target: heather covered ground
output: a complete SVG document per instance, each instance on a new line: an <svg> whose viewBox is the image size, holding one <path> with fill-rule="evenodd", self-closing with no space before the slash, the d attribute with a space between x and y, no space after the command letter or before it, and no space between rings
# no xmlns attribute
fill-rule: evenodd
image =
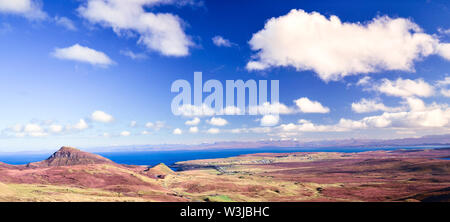
<svg viewBox="0 0 450 222"><path fill-rule="evenodd" d="M440 159L450 156L450 149L403 150L387 151L373 151L357 153L322 152L312 153L274 153L251 154L228 158L186 161L176 164L184 170L175 172L163 164L151 167L125 165L117 164L100 156L84 152L71 148L62 148L46 160L25 165L16 165L0 164L0 201L450 201L450 160Z"/></svg>

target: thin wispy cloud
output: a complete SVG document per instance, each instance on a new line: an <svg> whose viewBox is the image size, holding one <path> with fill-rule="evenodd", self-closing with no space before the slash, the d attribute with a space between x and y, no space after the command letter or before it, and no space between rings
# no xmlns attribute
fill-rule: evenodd
<svg viewBox="0 0 450 222"><path fill-rule="evenodd" d="M144 53L136 53L130 50L121 50L120 53L121 54L130 58L134 60L141 60L146 59L149 57Z"/></svg>
<svg viewBox="0 0 450 222"><path fill-rule="evenodd" d="M213 43L217 46L220 47L231 47L237 44L231 42L230 40L226 39L221 36L216 36L212 38Z"/></svg>
<svg viewBox="0 0 450 222"><path fill-rule="evenodd" d="M68 30L73 31L77 31L77 28L72 20L66 17L62 17L56 16L54 19L54 20L56 24L65 28Z"/></svg>

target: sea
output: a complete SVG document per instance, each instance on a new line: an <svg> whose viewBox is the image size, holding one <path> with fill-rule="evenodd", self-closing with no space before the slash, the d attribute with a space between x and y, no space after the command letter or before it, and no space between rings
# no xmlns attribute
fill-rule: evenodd
<svg viewBox="0 0 450 222"><path fill-rule="evenodd" d="M246 154L263 153L275 153L298 152L342 152L347 153L380 150L413 149L427 149L449 147L447 146L412 146L410 147L375 147L371 148L363 147L338 147L316 148L306 148L296 147L290 148L270 147L256 148L234 149L220 149L198 150L182 150L160 151L144 151L122 152L102 152L96 153L120 164L141 165L146 165L150 166L162 163L172 167L177 162L182 161L202 159L224 158ZM26 154L28 153L17 153L15 154L0 154L0 162L17 165L40 161L48 158L52 153Z"/></svg>

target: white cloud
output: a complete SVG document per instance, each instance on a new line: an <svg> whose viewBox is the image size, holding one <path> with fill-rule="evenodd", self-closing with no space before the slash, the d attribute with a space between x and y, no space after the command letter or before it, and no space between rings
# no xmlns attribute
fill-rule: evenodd
<svg viewBox="0 0 450 222"><path fill-rule="evenodd" d="M281 132L291 132L295 133L302 132L343 132L355 130L384 128L410 130L414 129L418 131L432 128L437 129L441 129L450 128L450 109L446 104L444 105L432 104L427 106L423 101L417 98L409 98L405 100L409 107L409 111L389 112L384 112L383 114L379 115L365 117L359 120L341 119L337 124L329 125L318 125L306 120L299 120L298 124L283 124L276 128Z"/></svg>
<svg viewBox="0 0 450 222"><path fill-rule="evenodd" d="M397 80L393 81L387 79L383 79L382 82L374 87L374 90L378 91L387 95L401 97L412 97L410 96L427 97L434 95L434 87L427 83L422 79L417 79L415 80L398 78Z"/></svg>
<svg viewBox="0 0 450 222"><path fill-rule="evenodd" d="M438 32L441 34L449 35L450 33L450 29L448 29L438 28Z"/></svg>
<svg viewBox="0 0 450 222"><path fill-rule="evenodd" d="M370 78L372 77L366 76L362 78L358 80L359 81L355 84L358 86L364 86L369 84L372 79Z"/></svg>
<svg viewBox="0 0 450 222"><path fill-rule="evenodd" d="M56 16L54 19L56 24L61 26L67 29L67 30L76 31L77 29L73 21L66 17L60 17Z"/></svg>
<svg viewBox="0 0 450 222"><path fill-rule="evenodd" d="M107 55L102 52L86 47L76 44L74 45L66 48L56 48L52 54L55 57L59 59L72 60L80 62L91 63L89 64L96 65L107 66L112 64L114 63Z"/></svg>
<svg viewBox="0 0 450 222"><path fill-rule="evenodd" d="M207 130L207 133L210 134L216 134L220 133L220 130L217 128L211 128Z"/></svg>
<svg viewBox="0 0 450 222"><path fill-rule="evenodd" d="M181 115L187 117L200 117L204 116L225 115L241 115L245 113L245 110L241 110L241 109L235 106L227 106L224 108L217 111L213 108L210 107L205 104L200 105L202 106L197 106L189 104L185 104L187 105L182 105L177 108L177 112ZM292 114L296 112L296 110L281 103L272 103L266 102L260 105L248 107L248 112L252 114L266 115L269 114Z"/></svg>
<svg viewBox="0 0 450 222"><path fill-rule="evenodd" d="M446 97L450 97L450 89L441 89L441 91L440 91L442 95L444 95Z"/></svg>
<svg viewBox="0 0 450 222"><path fill-rule="evenodd" d="M42 11L42 4L40 1L32 0L0 0L0 13L4 13L20 15L25 17L29 19L44 19L48 16L47 15L46 13Z"/></svg>
<svg viewBox="0 0 450 222"><path fill-rule="evenodd" d="M24 127L20 124L17 124L9 128L15 132L22 132L23 128Z"/></svg>
<svg viewBox="0 0 450 222"><path fill-rule="evenodd" d="M212 38L213 43L217 46L220 47L230 47L234 45L235 44L226 39L221 36L216 36Z"/></svg>
<svg viewBox="0 0 450 222"><path fill-rule="evenodd" d="M302 10L293 9L286 15L269 19L262 30L254 34L249 43L252 49L258 52L247 65L248 70L260 70L279 66L283 67L291 66L300 71L305 70L314 70L323 81L337 80L349 75L376 72L386 70L414 71L414 62L432 54L438 54L450 60L450 44L440 43L436 36L426 34L417 24L406 18L375 17L372 21L364 23L359 22L355 23L343 22L336 16L326 17L316 12L308 13Z"/></svg>
<svg viewBox="0 0 450 222"><path fill-rule="evenodd" d="M423 100L413 97L408 97L410 98L405 98L405 101L403 103L407 104L411 111L412 110L417 110L421 111L426 109L426 106Z"/></svg>
<svg viewBox="0 0 450 222"><path fill-rule="evenodd" d="M84 119L80 119L79 122L78 122L72 126L67 127L70 129L83 130L88 128L89 127L85 120Z"/></svg>
<svg viewBox="0 0 450 222"><path fill-rule="evenodd" d="M450 86L450 77L445 77L443 80L437 81L436 86L440 88L441 89L440 91L442 95L446 97L450 97L450 89L446 87Z"/></svg>
<svg viewBox="0 0 450 222"><path fill-rule="evenodd" d="M442 80L437 81L437 86L446 86L450 85L450 77L448 76L446 77Z"/></svg>
<svg viewBox="0 0 450 222"><path fill-rule="evenodd" d="M305 97L303 97L294 101L297 106L301 112L306 113L327 113L330 111L328 107L325 107L320 103L316 101L312 101Z"/></svg>
<svg viewBox="0 0 450 222"><path fill-rule="evenodd" d="M7 135L17 137L23 137L27 136L36 137L40 137L47 136L48 134L44 128L40 125L35 123L30 123L23 125L21 124L17 124L8 128L4 129L2 133L6 133L4 134Z"/></svg>
<svg viewBox="0 0 450 222"><path fill-rule="evenodd" d="M197 117L194 118L194 119L186 121L185 124L186 125L194 126L199 124L200 123L200 119Z"/></svg>
<svg viewBox="0 0 450 222"><path fill-rule="evenodd" d="M178 128L177 128L173 130L173 134L177 135L181 135L182 134L182 130Z"/></svg>
<svg viewBox="0 0 450 222"><path fill-rule="evenodd" d="M120 134L120 136L125 136L126 137L131 135L132 134L128 131L122 131Z"/></svg>
<svg viewBox="0 0 450 222"><path fill-rule="evenodd" d="M137 121L131 121L130 123L130 127L135 127L137 125Z"/></svg>
<svg viewBox="0 0 450 222"><path fill-rule="evenodd" d="M145 127L155 130L160 130L160 129L165 127L165 122L161 121L156 121L155 123L151 122L147 122L145 125Z"/></svg>
<svg viewBox="0 0 450 222"><path fill-rule="evenodd" d="M177 1L159 0L135 0L131 1L115 0L88 0L85 4L79 7L78 11L80 15L92 23L101 25L105 27L110 27L119 35L125 32L134 32L140 35L138 42L143 44L149 49L157 51L166 56L185 56L189 54L189 47L193 45L189 37L184 32L183 27L183 22L178 16L168 13L164 13L148 12L146 9L162 4L173 4Z"/></svg>
<svg viewBox="0 0 450 222"><path fill-rule="evenodd" d="M239 115L244 114L244 110L242 110L239 108L235 106L228 106L224 108L217 111L213 108L205 104L203 104L200 106L193 105L189 104L185 104L178 107L177 108L176 112L183 116L188 117L201 117L205 116L224 115Z"/></svg>
<svg viewBox="0 0 450 222"><path fill-rule="evenodd" d="M239 108L235 106L226 106L222 111L220 114L231 115L240 115L244 113L244 111Z"/></svg>
<svg viewBox="0 0 450 222"><path fill-rule="evenodd" d="M134 60L139 60L146 59L147 57L147 55L143 53L136 53L130 50L121 50L120 53L121 54L125 56L129 57Z"/></svg>
<svg viewBox="0 0 450 222"><path fill-rule="evenodd" d="M63 130L64 129L62 125L53 124L49 126L49 131L53 133L61 133Z"/></svg>
<svg viewBox="0 0 450 222"><path fill-rule="evenodd" d="M91 115L91 119L94 121L105 123L109 123L113 121L115 121L114 120L113 116L102 111L94 111Z"/></svg>
<svg viewBox="0 0 450 222"><path fill-rule="evenodd" d="M189 130L190 133L198 133L199 131L198 127L190 127Z"/></svg>
<svg viewBox="0 0 450 222"><path fill-rule="evenodd" d="M270 115L264 115L260 120L261 127L262 126L273 126L277 124L278 124L280 117L279 119L279 115L272 115L268 114Z"/></svg>
<svg viewBox="0 0 450 222"><path fill-rule="evenodd" d="M402 109L397 107L398 108L388 107L383 104L383 103L373 100L363 98L358 102L353 102L351 106L353 111L357 113L365 113L379 111L398 111Z"/></svg>
<svg viewBox="0 0 450 222"><path fill-rule="evenodd" d="M143 135L148 135L152 133L150 132L145 130L140 133Z"/></svg>
<svg viewBox="0 0 450 222"><path fill-rule="evenodd" d="M36 124L28 124L24 126L23 132L30 136L35 137L40 137L48 135L40 125Z"/></svg>
<svg viewBox="0 0 450 222"><path fill-rule="evenodd" d="M450 60L450 43L447 43L443 44L439 44L437 47L437 53L444 58L448 60Z"/></svg>
<svg viewBox="0 0 450 222"><path fill-rule="evenodd" d="M249 107L249 112L252 113L257 113L261 115L278 114L291 114L296 112L295 110L281 103L272 103L266 102L262 104L261 105Z"/></svg>
<svg viewBox="0 0 450 222"><path fill-rule="evenodd" d="M225 119L218 117L213 117L209 120L206 121L211 125L218 126L224 126L228 124L228 121Z"/></svg>
<svg viewBox="0 0 450 222"><path fill-rule="evenodd" d="M214 109L213 109L205 104L202 104L202 106L197 106L189 104L184 104L180 106L179 105L177 112L181 114L183 116L189 117L200 116L211 116L216 114Z"/></svg>

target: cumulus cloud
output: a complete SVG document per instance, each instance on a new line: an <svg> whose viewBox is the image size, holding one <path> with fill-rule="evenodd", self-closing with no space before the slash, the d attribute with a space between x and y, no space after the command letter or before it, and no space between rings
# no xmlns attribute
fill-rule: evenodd
<svg viewBox="0 0 450 222"><path fill-rule="evenodd" d="M39 20L47 18L47 14L42 10L42 2L38 0L0 0L0 13L3 13L19 15L23 16L29 19L35 19Z"/></svg>
<svg viewBox="0 0 450 222"><path fill-rule="evenodd" d="M220 114L229 115L240 115L244 113L244 110L242 110L239 108L235 106L227 106L218 114L222 115Z"/></svg>
<svg viewBox="0 0 450 222"><path fill-rule="evenodd" d="M176 135L181 135L182 134L182 130L179 128L177 128L173 130L173 134Z"/></svg>
<svg viewBox="0 0 450 222"><path fill-rule="evenodd" d="M446 77L442 80L438 81L436 85L440 88L440 91L442 95L446 97L450 97L450 89L447 87L450 86L450 77Z"/></svg>
<svg viewBox="0 0 450 222"><path fill-rule="evenodd" d="M114 63L105 53L86 47L77 44L74 45L66 48L57 48L53 51L52 55L57 58L59 59L70 60L87 63L94 65L108 66Z"/></svg>
<svg viewBox="0 0 450 222"><path fill-rule="evenodd" d="M109 123L115 120L113 116L102 111L95 111L91 114L91 118L93 121L105 123Z"/></svg>
<svg viewBox="0 0 450 222"><path fill-rule="evenodd" d="M71 126L69 124L68 129L83 130L88 128L89 126L85 120L84 119L80 119L77 123Z"/></svg>
<svg viewBox="0 0 450 222"><path fill-rule="evenodd" d="M186 125L195 126L193 125L198 125L200 122L200 118L196 117L194 119L186 121L185 124Z"/></svg>
<svg viewBox="0 0 450 222"><path fill-rule="evenodd" d="M228 124L228 121L225 119L218 117L213 117L209 120L206 121L211 125L218 126L224 126Z"/></svg>
<svg viewBox="0 0 450 222"><path fill-rule="evenodd" d="M220 47L230 47L234 45L235 44L229 41L229 40L224 38L221 36L216 36L212 38L213 43L217 46Z"/></svg>
<svg viewBox="0 0 450 222"><path fill-rule="evenodd" d="M148 135L152 133L146 130L145 130L141 132L141 135Z"/></svg>
<svg viewBox="0 0 450 222"><path fill-rule="evenodd" d="M136 127L137 125L137 121L131 121L130 123L130 127Z"/></svg>
<svg viewBox="0 0 450 222"><path fill-rule="evenodd" d="M409 105L409 109L405 111L391 112L385 112L380 115L368 116L358 120L354 120L342 118L337 124L325 125L315 124L307 120L299 120L298 124L291 123L287 124L283 124L276 128L279 132L291 132L295 133L302 132L343 132L355 130L387 128L396 129L423 130L432 128L439 129L450 128L450 108L446 105L439 105L434 103L430 105L426 105L423 101L417 98L408 98L406 103Z"/></svg>
<svg viewBox="0 0 450 222"><path fill-rule="evenodd" d="M422 79L417 79L415 80L398 78L397 80L393 81L387 79L383 79L380 84L376 85L374 88L375 90L390 96L405 97L417 96L420 97L431 97L434 93L434 87L426 82Z"/></svg>
<svg viewBox="0 0 450 222"><path fill-rule="evenodd" d="M185 33L183 29L183 21L176 15L169 13L159 13L146 11L147 8L162 4L175 4L177 1L157 0L142 0L134 1L112 0L89 0L77 9L79 14L92 23L101 25L105 27L111 27L119 36L125 32L133 32L140 35L138 42L144 44L147 48L158 52L167 56L185 56L189 54L189 49L193 44L190 39Z"/></svg>
<svg viewBox="0 0 450 222"><path fill-rule="evenodd" d="M294 101L300 111L304 113L329 113L329 108L324 106L319 102L315 101L312 101L305 97L303 97Z"/></svg>
<svg viewBox="0 0 450 222"><path fill-rule="evenodd" d="M54 124L53 124L49 126L49 131L53 133L59 133L63 132L64 128L62 125Z"/></svg>
<svg viewBox="0 0 450 222"><path fill-rule="evenodd" d="M61 26L67 29L68 30L72 31L76 31L77 29L73 21L66 17L62 17L56 16L54 19L56 24Z"/></svg>
<svg viewBox="0 0 450 222"><path fill-rule="evenodd" d="M211 128L207 130L207 133L210 134L216 134L220 133L220 129L216 128Z"/></svg>
<svg viewBox="0 0 450 222"><path fill-rule="evenodd" d="M165 127L165 122L161 121L155 121L157 122L152 123L154 122L147 122L145 125L145 127L152 129L157 131L160 130L160 129Z"/></svg>
<svg viewBox="0 0 450 222"><path fill-rule="evenodd" d="M64 127L63 125L52 123L52 121L41 121L24 124L17 124L13 126L8 127L1 132L8 136L23 137L27 136L34 137L41 137L58 134L66 133L72 130L80 131L88 128L87 123L82 119L75 124Z"/></svg>
<svg viewBox="0 0 450 222"><path fill-rule="evenodd" d="M3 133L8 136L21 137L29 136L32 137L41 137L46 136L49 134L45 128L39 124L35 123L29 123L24 125L20 124L17 124L13 126L4 129L2 133Z"/></svg>
<svg viewBox="0 0 450 222"><path fill-rule="evenodd" d="M23 129L23 133L24 133L30 136L35 137L40 137L48 135L40 125L36 124L26 124L24 128Z"/></svg>
<svg viewBox="0 0 450 222"><path fill-rule="evenodd" d="M122 136L126 137L131 135L132 134L128 131L122 131L120 134L120 136Z"/></svg>
<svg viewBox="0 0 450 222"><path fill-rule="evenodd" d="M437 47L437 53L444 58L448 60L450 60L450 43L447 43L443 44L439 44Z"/></svg>
<svg viewBox="0 0 450 222"><path fill-rule="evenodd" d="M261 127L262 126L273 126L277 124L278 124L280 118L279 115L272 115L268 114L270 115L264 115L260 120Z"/></svg>
<svg viewBox="0 0 450 222"><path fill-rule="evenodd" d="M351 106L353 111L357 113L365 113L379 111L398 111L402 109L399 107L388 107L386 106L382 103L375 100L367 99L363 98L358 102L353 102Z"/></svg>
<svg viewBox="0 0 450 222"><path fill-rule="evenodd" d="M254 34L249 43L252 49L258 52L247 65L248 70L260 70L272 67L293 67L300 71L305 70L314 70L323 81L337 80L349 75L376 72L386 70L414 71L414 62L433 54L438 54L450 61L450 49L449 44L441 43L436 36L427 34L416 24L409 19L401 18L391 18L387 16L377 17L366 23L355 23L343 22L336 16L326 17L316 12L309 13L302 10L293 9L287 15L269 19L262 30Z"/></svg>
<svg viewBox="0 0 450 222"><path fill-rule="evenodd" d="M198 127L190 127L189 130L190 133L198 133L199 131Z"/></svg>

